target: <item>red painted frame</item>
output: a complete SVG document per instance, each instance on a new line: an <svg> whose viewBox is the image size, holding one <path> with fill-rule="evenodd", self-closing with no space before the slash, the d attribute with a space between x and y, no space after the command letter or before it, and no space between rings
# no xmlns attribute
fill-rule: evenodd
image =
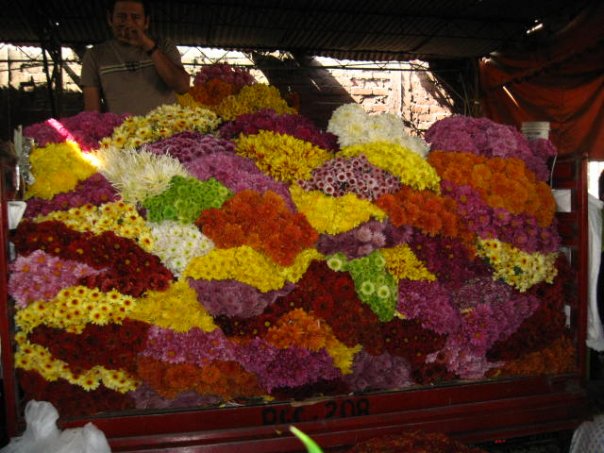
<svg viewBox="0 0 604 453"><path fill-rule="evenodd" d="M564 246L570 247L573 267L577 272L577 306L572 308L571 324L576 336L578 356L577 373L557 376L523 377L405 389L401 391L319 399L295 403L289 402L215 409L144 412L123 412L91 418L60 421L61 428L76 427L91 421L107 435L113 451L142 451L225 452L242 449L246 452L285 452L304 451L302 445L287 429L294 424L315 439L325 451L342 451L358 442L383 434L392 434L411 429L443 432L466 442L477 442L573 429L588 416L585 382L586 377L587 263L588 240L587 227L587 156L570 155L558 157L553 170L552 187L571 190L572 213L557 213ZM7 289L8 240L6 191L2 189L0 218L0 264L3 277L0 281L0 339L3 351L11 351L11 305L8 300ZM6 422L9 437L19 435L25 427L14 372L12 353L3 353L2 358ZM0 187L6 187L3 179Z"/></svg>

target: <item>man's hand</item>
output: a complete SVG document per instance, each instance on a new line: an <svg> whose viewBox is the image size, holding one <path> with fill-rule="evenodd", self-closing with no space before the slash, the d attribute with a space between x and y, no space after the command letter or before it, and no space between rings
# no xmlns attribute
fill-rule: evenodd
<svg viewBox="0 0 604 453"><path fill-rule="evenodd" d="M125 42L129 44L134 47L138 47L146 51L150 50L154 45L153 40L149 38L143 29L133 26L127 26L120 30L121 34L120 38Z"/></svg>

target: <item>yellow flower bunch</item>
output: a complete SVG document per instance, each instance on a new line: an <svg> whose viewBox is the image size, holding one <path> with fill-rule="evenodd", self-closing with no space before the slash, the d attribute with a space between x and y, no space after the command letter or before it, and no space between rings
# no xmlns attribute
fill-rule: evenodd
<svg viewBox="0 0 604 453"><path fill-rule="evenodd" d="M181 94L177 94L177 101L180 106L186 107L190 108L199 107L200 105L193 97L188 91L187 93Z"/></svg>
<svg viewBox="0 0 604 453"><path fill-rule="evenodd" d="M25 198L37 197L45 199L50 199L60 193L68 192L74 189L79 182L88 178L97 172L96 168L85 158L78 145L74 142L67 141L59 144L50 144L42 148L36 148L32 151L30 156L31 172L35 179L34 183L26 188Z"/></svg>
<svg viewBox="0 0 604 453"><path fill-rule="evenodd" d="M362 144L354 145L343 148L340 154L343 156L355 157L361 154L365 155L370 163L384 170L389 172L400 179L402 183L418 190L431 190L438 193L440 190L440 178L434 168L421 156L417 153L405 147L395 143L387 142L373 142Z"/></svg>
<svg viewBox="0 0 604 453"><path fill-rule="evenodd" d="M197 299L197 293L188 284L186 280L181 280L174 283L165 291L149 291L139 300L137 306L129 313L129 318L141 321L178 332L186 332L196 327L206 332L210 332L216 329L213 319Z"/></svg>
<svg viewBox="0 0 604 453"><path fill-rule="evenodd" d="M341 197L333 197L318 191L306 191L294 183L290 188L290 192L298 210L305 215L313 228L319 233L338 234L348 231L369 220L373 217L378 220L382 220L387 216L382 210L367 200L360 199L356 194L349 193Z"/></svg>
<svg viewBox="0 0 604 453"><path fill-rule="evenodd" d="M36 223L51 220L60 221L73 230L80 232L91 232L98 234L108 231L113 231L116 235L136 241L140 247L146 251L151 252L153 245L152 233L145 220L138 213L134 205L120 201L116 201L97 206L89 204L63 211L55 211L45 216L39 216L35 218Z"/></svg>
<svg viewBox="0 0 604 453"><path fill-rule="evenodd" d="M268 257L248 246L244 245L239 247L224 249L213 249L206 255L193 258L189 263L181 278L191 277L195 279L218 280L234 279L252 286L263 292L280 289L285 285L286 281L296 282L303 276L312 260L322 259L322 255L314 249L307 249L297 255L293 265L288 267L283 267L276 264Z"/></svg>
<svg viewBox="0 0 604 453"><path fill-rule="evenodd" d="M358 344L352 347L348 347L334 336L335 337L329 337L326 342L326 349L328 353L333 359L335 367L339 368L342 374L351 374L355 355L362 350L362 345Z"/></svg>
<svg viewBox="0 0 604 453"><path fill-rule="evenodd" d="M93 154L98 166L99 170L119 192L123 199L127 202L133 203L142 202L146 199L160 194L169 188L171 179L175 176L189 177L189 175L184 166L177 160L168 155L159 155L130 148L121 150L114 147L99 150Z"/></svg>
<svg viewBox="0 0 604 453"><path fill-rule="evenodd" d="M305 141L286 134L280 134L270 131L261 130L258 134L250 135L241 135L236 141L236 151L240 156L251 158L261 170L277 180L289 182L310 178L312 170L333 157L332 153Z"/></svg>
<svg viewBox="0 0 604 453"><path fill-rule="evenodd" d="M392 248L383 248L380 251L385 260L385 266L389 273L397 279L419 280L436 281L436 276L430 272L414 253L407 244L402 244Z"/></svg>
<svg viewBox="0 0 604 453"><path fill-rule="evenodd" d="M125 370L112 370L99 366L83 371L78 370L77 374L73 373L66 362L54 358L48 349L40 345L33 344L25 340L20 342L14 356L16 368L37 372L46 380L51 382L61 378L88 391L96 389L102 382L106 387L121 393L125 393L134 390L138 387L138 381Z"/></svg>
<svg viewBox="0 0 604 453"><path fill-rule="evenodd" d="M516 248L509 244L500 241L496 239L478 239L477 255L487 260L494 270L493 277L494 280L501 279L510 285L523 292L532 286L543 281L551 283L557 274L557 270L555 264L558 253L556 252L546 254L538 253L528 253Z"/></svg>
<svg viewBox="0 0 604 453"><path fill-rule="evenodd" d="M216 129L221 122L215 113L203 107L183 106L176 104L168 104L157 107L145 116L133 116L128 118L119 126L115 128L111 137L106 137L100 141L101 148L115 147L119 149L128 148L138 148L146 143L150 143L186 131L196 131L202 133L208 133Z"/></svg>
<svg viewBox="0 0 604 453"><path fill-rule="evenodd" d="M282 98L277 88L269 85L256 83L258 84L248 85L243 87L238 94L228 96L212 109L224 120L227 121L234 120L238 115L254 113L259 110L266 109L271 109L280 114L293 114L297 113L295 109L288 106L287 102Z"/></svg>
<svg viewBox="0 0 604 453"><path fill-rule="evenodd" d="M93 323L99 325L105 325L111 323L120 323L128 315L135 305L136 301L133 297L121 294L116 289L105 293L97 289L92 289L82 286L75 286L61 290L57 296L50 301L36 301L16 313L15 318L16 327L26 334L30 332L39 325L44 324L50 327L62 329L71 333L81 333L88 323Z"/></svg>

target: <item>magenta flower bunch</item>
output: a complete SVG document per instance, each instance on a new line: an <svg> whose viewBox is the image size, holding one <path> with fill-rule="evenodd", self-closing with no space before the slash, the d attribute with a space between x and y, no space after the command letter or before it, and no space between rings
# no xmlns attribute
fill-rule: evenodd
<svg viewBox="0 0 604 453"><path fill-rule="evenodd" d="M206 180L212 177L235 193L250 189L262 193L270 190L280 195L285 201L292 212L296 211L291 195L286 184L278 181L270 177L259 169L251 159L243 157L227 152L217 152L200 157L186 166L191 175L201 180Z"/></svg>
<svg viewBox="0 0 604 453"><path fill-rule="evenodd" d="M34 197L27 201L27 207L24 216L30 218L41 215L47 215L54 211L60 211L82 206L86 204L91 204L96 206L117 200L119 196L112 184L100 173L97 173L84 180L79 182L73 191L60 193L56 195L50 200L46 200Z"/></svg>
<svg viewBox="0 0 604 453"><path fill-rule="evenodd" d="M202 67L195 75L193 83L195 86L203 84L211 80L220 80L229 84L236 88L238 92L242 87L256 83L255 79L251 74L248 69L240 67L236 67L226 63L215 63L213 64Z"/></svg>
<svg viewBox="0 0 604 453"><path fill-rule="evenodd" d="M244 319L262 314L267 306L271 305L276 300L292 291L296 286L291 283L287 283L282 289L265 292L262 292L252 286L233 280L199 280L188 278L189 286L197 292L199 301L213 317L222 315Z"/></svg>
<svg viewBox="0 0 604 453"><path fill-rule="evenodd" d="M49 144L54 143L61 143L68 139L77 142L82 150L92 150L98 148L100 140L104 138L112 135L114 128L122 124L129 115L125 114L105 113L88 111L84 111L72 116L59 119L49 119L45 121L26 126L23 131L23 135L27 137L32 138L38 147L44 147Z"/></svg>
<svg viewBox="0 0 604 453"><path fill-rule="evenodd" d="M320 167L314 170L310 179L299 182L300 186L307 191L318 190L328 195L339 197L351 192L363 199L374 200L385 194L397 192L401 187L401 183L397 177L371 164L363 154L351 158L337 157L328 161Z"/></svg>
<svg viewBox="0 0 604 453"><path fill-rule="evenodd" d="M349 259L353 259L368 255L377 249L385 247L392 247L398 244L406 242L412 237L412 228L408 226L394 227L390 222L382 222L371 220L349 231L335 235L325 234L320 235L317 245L317 250L326 256L335 254L339 252L343 253Z"/></svg>
<svg viewBox="0 0 604 453"><path fill-rule="evenodd" d="M207 135L192 131L185 131L152 143L144 145L143 149L151 153L160 155L167 154L181 162L186 166L200 157L219 152L235 153L235 144L228 140L217 138L212 135Z"/></svg>
<svg viewBox="0 0 604 453"><path fill-rule="evenodd" d="M352 373L343 377L352 391L361 391L386 388L397 389L407 387L414 384L411 374L409 365L403 357L392 355L386 352L376 356L369 354L363 350L356 354L354 360Z"/></svg>
<svg viewBox="0 0 604 453"><path fill-rule="evenodd" d="M549 170L547 164L547 159L555 155L556 151L553 145L537 144L531 146L529 142L515 127L497 123L487 118L478 118L456 115L441 120L433 124L426 132L425 139L430 145L430 150L449 151L464 151L488 157L500 157L504 158L515 157L524 161L526 165L543 182L549 178Z"/></svg>
<svg viewBox="0 0 604 453"><path fill-rule="evenodd" d="M558 233L556 219L547 227L539 226L536 218L526 214L513 214L502 208L492 208L482 199L476 190L469 186L457 186L446 180L441 180L441 189L443 194L450 197L456 201L458 215L467 220L466 224L470 230L483 239L496 238L515 247L530 253L536 252L547 253L555 252L559 250L561 239Z"/></svg>

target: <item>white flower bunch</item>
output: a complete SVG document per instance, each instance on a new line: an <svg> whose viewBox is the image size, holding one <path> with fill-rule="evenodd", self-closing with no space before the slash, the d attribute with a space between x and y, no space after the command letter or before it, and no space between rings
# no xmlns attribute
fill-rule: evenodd
<svg viewBox="0 0 604 453"><path fill-rule="evenodd" d="M409 149L423 157L427 154L429 147L423 139L409 135L405 130L402 120L395 115L388 113L377 115L371 115L365 111L361 105L352 103L340 106L333 113L328 124L327 131L337 135L340 147L377 142L381 141L399 144Z"/></svg>
<svg viewBox="0 0 604 453"><path fill-rule="evenodd" d="M158 223L149 222L154 243L152 252L159 257L164 265L169 269L178 277L184 270L191 259L207 254L214 248L214 244L208 237L201 233L195 225L191 224L185 224L173 221L163 221Z"/></svg>
<svg viewBox="0 0 604 453"><path fill-rule="evenodd" d="M135 204L143 201L147 198L158 195L166 190L169 186L170 180L175 176L189 177L189 175L184 166L177 160L167 155L158 155L144 151L139 151L130 148L124 149L119 149L115 147L108 147L97 151L92 155L99 172L105 176L119 192L125 201Z"/></svg>

